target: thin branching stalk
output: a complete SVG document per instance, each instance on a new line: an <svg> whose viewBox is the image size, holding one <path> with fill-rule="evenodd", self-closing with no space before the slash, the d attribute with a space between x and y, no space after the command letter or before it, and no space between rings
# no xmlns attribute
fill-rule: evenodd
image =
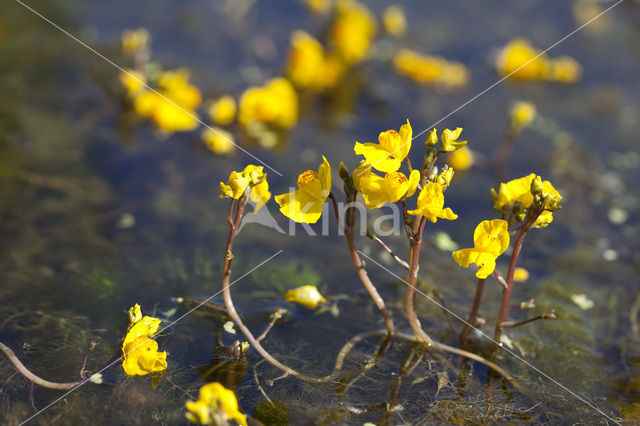
<svg viewBox="0 0 640 426"><path fill-rule="evenodd" d="M405 306L408 319L415 336L430 347L434 341L425 333L421 326L414 309L414 296L418 273L421 246L423 233L426 222L426 218L422 216L418 230L411 242L410 266Z"/></svg>
<svg viewBox="0 0 640 426"><path fill-rule="evenodd" d="M463 329L460 334L460 341L464 342L472 330L472 327L475 327L477 316L483 293L485 278L480 278L477 283L476 290L472 307L467 321Z"/></svg>
<svg viewBox="0 0 640 426"><path fill-rule="evenodd" d="M367 229L367 237L376 242L388 253L389 253L396 262L405 269L409 271L409 264L404 260L394 253L392 249L377 236Z"/></svg>
<svg viewBox="0 0 640 426"><path fill-rule="evenodd" d="M393 334L395 330L395 326L392 318L387 309L385 302L370 279L366 270L364 264L359 255L355 240L354 229L356 208L352 205L355 200L355 195L347 200L348 204L345 213L345 223L342 225L337 206L337 202L334 195L330 194L335 214L339 224L342 226L346 237L351 257L358 276L365 288L383 316L384 322L389 334Z"/></svg>

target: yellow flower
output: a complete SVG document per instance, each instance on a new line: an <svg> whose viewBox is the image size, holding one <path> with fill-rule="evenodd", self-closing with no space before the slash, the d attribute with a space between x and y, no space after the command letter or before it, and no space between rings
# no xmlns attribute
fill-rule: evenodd
<svg viewBox="0 0 640 426"><path fill-rule="evenodd" d="M164 71L158 78L157 83L164 95L185 109L190 110L195 109L202 103L202 97L198 88L189 83L190 74L188 70L184 69L179 69L174 71Z"/></svg>
<svg viewBox="0 0 640 426"><path fill-rule="evenodd" d="M407 156L411 148L412 136L412 129L408 119L406 124L402 125L399 131L389 130L380 133L378 139L380 144L368 143L363 144L356 142L354 148L356 155L363 155L371 164L376 169L383 172L396 172L400 167L402 162Z"/></svg>
<svg viewBox="0 0 640 426"><path fill-rule="evenodd" d="M269 187L268 183L265 178L263 181L254 186L251 192L249 197L250 201L255 202L254 209L254 213L260 210L266 203L271 197L271 193L269 191Z"/></svg>
<svg viewBox="0 0 640 426"><path fill-rule="evenodd" d="M319 167L318 172L309 170L299 175L297 182L298 189L292 192L276 196L275 200L280 206L280 211L286 216L295 222L310 223L315 223L320 218L323 208L323 204L330 193L331 187L331 167L323 155L323 162Z"/></svg>
<svg viewBox="0 0 640 426"><path fill-rule="evenodd" d="M515 131L519 132L530 126L534 119L536 114L536 109L535 105L529 102L519 101L513 105L510 111L510 125Z"/></svg>
<svg viewBox="0 0 640 426"><path fill-rule="evenodd" d="M220 198L230 198L237 199L241 198L249 186L256 187L260 184L266 182L266 175L263 171L263 166L257 166L249 164L242 172L231 171L227 184L221 182L219 183L222 194L221 194ZM257 196L258 197L265 202L271 197L267 185L258 189L259 193Z"/></svg>
<svg viewBox="0 0 640 426"><path fill-rule="evenodd" d="M265 86L259 87L251 87L246 90L241 97L238 116L238 120L245 128L255 122L273 124L284 128L290 128L296 123L298 115L298 101L297 94L289 81L283 78L276 78L269 81Z"/></svg>
<svg viewBox="0 0 640 426"><path fill-rule="evenodd" d="M423 215L428 220L434 223L436 222L438 218L450 220L454 220L459 217L449 208L444 208L444 201L443 188L439 183L429 182L423 187L418 196L417 205L417 209L408 211L409 214L414 215Z"/></svg>
<svg viewBox="0 0 640 426"><path fill-rule="evenodd" d="M228 154L234 151L235 149L234 139L232 134L220 128L214 127L210 128L205 128L202 132L201 137L208 149L217 154Z"/></svg>
<svg viewBox="0 0 640 426"><path fill-rule="evenodd" d="M290 302L294 302L302 305L306 307L311 309L315 309L319 303L327 303L327 301L319 292L316 286L310 285L305 285L288 291L285 294L285 300Z"/></svg>
<svg viewBox="0 0 640 426"><path fill-rule="evenodd" d="M468 82L470 73L466 66L461 63L453 61L449 61L443 58L435 56L423 55L417 52L407 49L401 49L395 56L393 61L396 72L402 75L406 76L423 85L432 85L441 86L445 88L455 88L463 86Z"/></svg>
<svg viewBox="0 0 640 426"><path fill-rule="evenodd" d="M144 336L141 336L130 342L123 345L123 349L124 359L122 364L125 372L128 376L145 375L151 373L155 373L163 371L167 369L166 355L166 351L158 352L158 343L154 340Z"/></svg>
<svg viewBox="0 0 640 426"><path fill-rule="evenodd" d="M186 131L193 130L198 127L199 121L196 112L177 105L161 97L157 97L156 102L151 113L151 120L162 132L169 133L180 131Z"/></svg>
<svg viewBox="0 0 640 426"><path fill-rule="evenodd" d="M128 312L129 323L130 327L123 341L122 347L122 351L124 359L122 364L126 374L130 376L141 375L145 375L152 372L159 372L165 370L167 366L166 359L166 352L158 352L158 346L157 342L149 337L154 335L158 330L161 321L157 318L146 316L142 316L141 309L139 304L135 304Z"/></svg>
<svg viewBox="0 0 640 426"><path fill-rule="evenodd" d="M305 3L311 12L318 14L323 14L329 11L331 6L332 2L331 0L305 0Z"/></svg>
<svg viewBox="0 0 640 426"><path fill-rule="evenodd" d="M483 279L488 277L494 270L496 265L495 261L509 246L510 237L507 229L509 224L505 221L500 219L482 221L476 228L474 234L474 247L455 251L452 255L455 261L461 266L467 268L472 262L481 268L477 271L476 276Z"/></svg>
<svg viewBox="0 0 640 426"><path fill-rule="evenodd" d="M526 80L543 79L548 72L549 65L549 61L544 54L537 57L541 52L530 44L526 39L519 38L510 41L501 51L496 58L496 69L500 75L505 76L514 73L510 76L515 79Z"/></svg>
<svg viewBox="0 0 640 426"><path fill-rule="evenodd" d="M397 5L393 5L386 8L383 14L383 24L386 32L391 35L397 37L403 36L406 32L407 26L406 17L403 9Z"/></svg>
<svg viewBox="0 0 640 426"><path fill-rule="evenodd" d="M466 170L472 167L475 161L473 151L466 146L465 146L449 155L447 163L455 169L462 171Z"/></svg>
<svg viewBox="0 0 640 426"><path fill-rule="evenodd" d="M133 55L139 50L147 47L150 37L148 30L140 28L136 30L126 30L122 32L121 36L121 40L122 50L124 54L129 55Z"/></svg>
<svg viewBox="0 0 640 426"><path fill-rule="evenodd" d="M455 172L453 167L448 167L438 174L438 175L435 180L438 184L442 186L443 190L443 191L449 186Z"/></svg>
<svg viewBox="0 0 640 426"><path fill-rule="evenodd" d="M220 125L227 125L232 123L235 117L236 111L236 103L233 97L228 95L226 95L219 98L212 103L208 109L208 115L213 122Z"/></svg>
<svg viewBox="0 0 640 426"><path fill-rule="evenodd" d="M330 30L329 35L331 41L337 52L345 63L350 64L354 64L362 61L366 55L368 51L376 31L376 23L375 18L371 12L363 5L355 1L349 0L339 1L337 16Z"/></svg>
<svg viewBox="0 0 640 426"><path fill-rule="evenodd" d="M512 206L516 202L521 202L526 208L530 207L534 200L533 194L531 192L531 187L532 183L537 176L533 173L527 176L504 183L501 183L497 195L493 189L492 194L494 198L494 208L500 211L504 211ZM542 184L542 196L552 201L551 205L546 206L550 208L556 207L557 203L561 201L562 197L549 181L544 181ZM542 224L552 222L552 216L543 214L538 219Z"/></svg>
<svg viewBox="0 0 640 426"><path fill-rule="evenodd" d="M580 79L582 72L582 68L579 63L572 58L567 56L562 56L552 60L550 66L547 78L552 81L563 83L574 83Z"/></svg>
<svg viewBox="0 0 640 426"><path fill-rule="evenodd" d="M528 280L529 276L529 272L524 268L520 267L516 267L514 271L514 276L513 278L514 282L524 282Z"/></svg>
<svg viewBox="0 0 640 426"><path fill-rule="evenodd" d="M125 89L126 93L129 98L133 98L146 84L147 80L144 74L138 71L130 69L128 69L120 73L120 81Z"/></svg>
<svg viewBox="0 0 640 426"><path fill-rule="evenodd" d="M230 419L240 425L247 426L246 418L239 410L237 399L233 391L225 388L222 384L215 382L202 386L199 392L199 397L197 401L187 401L186 406L187 412L185 413L186 417L190 422L204 424L214 424L216 425L227 424Z"/></svg>
<svg viewBox="0 0 640 426"><path fill-rule="evenodd" d="M323 83L322 78L323 69L325 65L325 54L324 49L320 43L313 37L304 31L298 30L293 33L291 37L289 54L287 64L287 76L296 87L316 89L322 87Z"/></svg>
<svg viewBox="0 0 640 426"><path fill-rule="evenodd" d="M384 177L379 176L371 173L371 167L368 162L364 161L354 172L354 184L357 190L361 191L366 204L369 209L378 208L389 202L393 203L412 196L416 191L420 178L420 172L417 170L413 170L408 179L402 172L392 172L386 173Z"/></svg>
<svg viewBox="0 0 640 426"><path fill-rule="evenodd" d="M442 133L440 138L441 146L440 150L443 152L452 152L457 150L461 148L467 144L467 141L457 141L463 129L458 127L454 130L445 129Z"/></svg>

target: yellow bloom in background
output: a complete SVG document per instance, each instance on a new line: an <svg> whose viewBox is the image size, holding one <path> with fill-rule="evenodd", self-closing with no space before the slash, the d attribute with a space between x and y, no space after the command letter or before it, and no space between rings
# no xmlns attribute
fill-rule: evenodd
<svg viewBox="0 0 640 426"><path fill-rule="evenodd" d="M142 315L140 304L136 304L128 310L129 329L123 341L122 348L123 358L123 367L126 374L130 376L141 375L145 375L154 372L164 371L167 367L166 358L166 352L158 352L158 346L157 342L149 337L154 335L158 330L161 321L157 318Z"/></svg>
<svg viewBox="0 0 640 426"><path fill-rule="evenodd" d="M146 77L143 73L132 69L127 69L126 72L120 72L120 81L125 89L128 98L134 98L137 93L144 88L147 82Z"/></svg>
<svg viewBox="0 0 640 426"><path fill-rule="evenodd" d="M459 217L449 208L444 208L444 201L443 188L439 183L433 182L428 182L422 189L419 194L417 202L417 209L408 211L409 214L414 215L423 215L428 220L434 223L436 222L438 218L450 220L454 220Z"/></svg>
<svg viewBox="0 0 640 426"><path fill-rule="evenodd" d="M295 222L304 223L315 223L321 216L324 202L330 193L331 187L331 167L323 155L323 162L319 167L318 172L309 170L299 175L297 182L298 189L292 192L276 196L275 200L280 206L280 211L286 216Z"/></svg>
<svg viewBox="0 0 640 426"><path fill-rule="evenodd" d="M528 280L529 278L529 272L524 268L520 267L516 267L514 271L514 276L513 278L514 282L524 282Z"/></svg>
<svg viewBox="0 0 640 426"><path fill-rule="evenodd" d="M269 81L265 86L248 88L241 97L238 116L238 120L242 125L246 127L255 122L272 124L284 128L290 128L297 122L298 114L298 98L294 88L288 80L284 78L276 78Z"/></svg>
<svg viewBox="0 0 640 426"><path fill-rule="evenodd" d="M199 125L199 121L196 112L184 108L161 97L157 97L156 102L151 113L151 121L162 131L169 134L174 132L183 131L188 131L196 129Z"/></svg>
<svg viewBox="0 0 640 426"><path fill-rule="evenodd" d="M285 300L290 302L294 302L302 305L306 307L311 309L315 309L319 303L327 303L327 301L319 292L316 286L310 285L305 285L288 291L285 294Z"/></svg>
<svg viewBox="0 0 640 426"><path fill-rule="evenodd" d="M580 79L582 71L581 66L573 58L566 56L551 59L540 50L534 47L526 39L518 38L512 40L501 50L496 59L495 65L497 70L500 75L504 76L512 74L511 77L521 80L540 80L553 81L563 83L573 83Z"/></svg>
<svg viewBox="0 0 640 426"><path fill-rule="evenodd" d="M392 172L386 173L384 177L371 173L370 165L368 170L362 166L354 171L354 184L357 190L361 192L368 208L372 209L381 207L388 202L394 203L409 197L415 193L420 179L420 172L417 170L413 170L408 179L402 172ZM356 173L360 174L356 178Z"/></svg>
<svg viewBox="0 0 640 426"><path fill-rule="evenodd" d="M536 108L534 104L530 102L518 101L512 107L510 111L510 125L515 131L519 132L530 126L534 119L536 115Z"/></svg>
<svg viewBox="0 0 640 426"><path fill-rule="evenodd" d="M496 259L508 248L510 239L507 222L500 219L482 221L476 228L474 232L474 247L455 251L452 255L455 261L461 266L466 268L472 263L476 264L480 269L477 271L476 276L483 279L488 277L494 271L496 264Z"/></svg>
<svg viewBox="0 0 640 426"><path fill-rule="evenodd" d="M455 169L462 171L467 170L474 165L475 159L473 151L466 146L463 147L450 154L447 159L447 163Z"/></svg>
<svg viewBox="0 0 640 426"><path fill-rule="evenodd" d="M552 60L550 66L547 77L549 80L562 83L573 83L579 80L582 74L582 68L576 60L568 56L561 56Z"/></svg>
<svg viewBox="0 0 640 426"><path fill-rule="evenodd" d="M397 37L403 36L406 32L407 28L407 24L406 17L404 11L402 7L395 5L393 5L386 8L383 14L382 22L386 32L391 35Z"/></svg>
<svg viewBox="0 0 640 426"><path fill-rule="evenodd" d="M331 0L305 0L306 5L311 12L318 14L324 14L328 12L332 5L333 1Z"/></svg>
<svg viewBox="0 0 640 426"><path fill-rule="evenodd" d="M185 69L179 69L174 71L166 71L160 74L157 81L161 93L185 109L192 110L200 106L202 99L199 89L193 85L189 83L190 75L189 71Z"/></svg>
<svg viewBox="0 0 640 426"><path fill-rule="evenodd" d="M123 345L124 360L122 365L125 372L128 376L145 375L151 373L157 373L166 370L167 366L166 355L166 351L158 352L158 344L155 340L142 336Z"/></svg>
<svg viewBox="0 0 640 426"><path fill-rule="evenodd" d="M201 136L203 141L208 149L217 154L227 154L232 153L235 149L235 145L234 138L232 134L220 128L214 127L210 128L205 128L202 132Z"/></svg>
<svg viewBox="0 0 640 426"><path fill-rule="evenodd" d="M383 172L396 172L400 167L402 162L407 156L411 148L412 136L412 129L408 119L406 124L402 125L399 131L389 130L380 133L378 139L380 144L368 143L362 144L358 142L355 143L354 150L356 155L363 155L371 164L376 169Z"/></svg>
<svg viewBox="0 0 640 426"><path fill-rule="evenodd" d="M376 21L374 15L362 4L352 0L343 0L338 2L337 15L335 20L330 30L329 35L332 44L343 61L348 64L355 64L361 62L367 54L376 32Z"/></svg>
<svg viewBox="0 0 640 426"><path fill-rule="evenodd" d="M220 125L228 125L232 123L235 118L237 108L235 100L231 95L224 95L212 102L207 111L209 116L213 123Z"/></svg>
<svg viewBox="0 0 640 426"><path fill-rule="evenodd" d="M535 57L542 52L534 47L526 39L520 38L512 40L501 50L496 59L495 67L500 75L505 76L513 73L512 78L522 80L526 80L543 79L548 72L549 62L545 54Z"/></svg>
<svg viewBox="0 0 640 426"><path fill-rule="evenodd" d="M202 386L199 392L199 397L197 401L187 401L185 416L190 422L204 424L211 424L218 425L227 424L230 419L240 425L247 426L246 418L239 410L237 399L233 391L225 388L221 383L213 382Z"/></svg>
<svg viewBox="0 0 640 426"><path fill-rule="evenodd" d="M320 42L304 31L298 30L293 33L291 37L289 53L287 63L287 76L295 86L299 88L320 89L336 83L338 79L333 76L334 72L331 68L337 65L330 62L326 56L324 49Z"/></svg>
<svg viewBox="0 0 640 426"><path fill-rule="evenodd" d="M461 87L467 84L470 77L470 73L467 67L462 63L453 61L449 61L441 57L436 56L424 55L409 49L401 49L395 56L393 61L396 72L424 85L434 85L449 89Z"/></svg>
<svg viewBox="0 0 640 426"><path fill-rule="evenodd" d="M147 48L150 38L149 32L144 28L140 28L135 30L126 30L122 32L121 37L121 46L122 50L125 55L133 55L139 50L143 48Z"/></svg>

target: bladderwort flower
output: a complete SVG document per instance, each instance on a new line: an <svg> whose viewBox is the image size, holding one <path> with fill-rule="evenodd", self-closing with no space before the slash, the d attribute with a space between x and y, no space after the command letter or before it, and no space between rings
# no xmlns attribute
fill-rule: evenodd
<svg viewBox="0 0 640 426"><path fill-rule="evenodd" d="M213 127L209 128L205 128L201 133L201 137L205 145L208 149L216 154L229 154L235 151L234 139L233 134L218 127Z"/></svg>
<svg viewBox="0 0 640 426"><path fill-rule="evenodd" d="M306 307L310 309L315 309L319 303L327 303L327 300L321 295L316 286L310 285L304 285L291 290L288 290L285 294L285 300L291 302L297 303Z"/></svg>
<svg viewBox="0 0 640 426"><path fill-rule="evenodd" d="M363 160L359 166L354 170L353 175L354 185L357 190L361 192L368 208L374 209L382 206L388 202L394 203L412 196L416 191L420 178L420 172L417 170L413 170L408 178L401 172L392 172L386 173L384 177L379 176L371 172L371 165L367 160Z"/></svg>
<svg viewBox="0 0 640 426"><path fill-rule="evenodd" d="M161 322L158 318L151 317L142 315L140 306L137 304L130 308L128 313L129 323L129 329L125 337L122 345L123 361L122 365L125 373L129 376L144 375L151 373L157 373L167 369L166 352L158 352L158 343L149 337L154 335L157 331Z"/></svg>
<svg viewBox="0 0 640 426"><path fill-rule="evenodd" d="M196 423L214 425L227 425L230 419L243 426L247 426L246 417L239 410L237 399L233 391L225 388L222 384L215 382L201 386L199 393L199 397L197 401L187 401L185 405L187 410L185 414L186 418L191 422Z"/></svg>
<svg viewBox="0 0 640 426"><path fill-rule="evenodd" d="M458 218L458 215L452 212L451 208L444 208L444 200L443 187L440 183L434 182L428 182L419 193L417 201L417 210L410 210L406 213L413 215L422 215L428 220L435 224L438 218L450 220L454 220Z"/></svg>
<svg viewBox="0 0 640 426"><path fill-rule="evenodd" d="M335 20L329 31L329 38L333 46L338 54L345 63L350 65L358 63L364 60L369 50L377 29L377 25L375 17L367 7L357 1L349 0L342 0L337 2L337 12Z"/></svg>
<svg viewBox="0 0 640 426"><path fill-rule="evenodd" d="M498 192L491 188L491 194L494 201L494 208L504 213L509 209L517 202L521 203L525 208L529 208L534 202L534 196L532 192L532 183L539 180L540 193L541 197L550 200L550 204L546 206L544 211L540 214L533 226L541 228L546 226L553 221L553 216L552 211L557 209L557 203L561 201L562 197L549 181L542 181L539 176L533 173L527 176L509 181L510 182L500 184Z"/></svg>
<svg viewBox="0 0 640 426"><path fill-rule="evenodd" d="M457 140L461 133L463 129L459 127L454 130L445 129L442 133L440 137L440 141L441 145L440 150L443 152L452 152L457 150L463 147L467 144L467 141L459 141Z"/></svg>
<svg viewBox="0 0 640 426"><path fill-rule="evenodd" d="M237 109L235 99L229 95L225 95L211 102L207 111L210 119L216 124L221 125L228 125L232 123L235 118Z"/></svg>
<svg viewBox="0 0 640 426"><path fill-rule="evenodd" d="M337 56L334 54L326 54L324 49L319 41L304 31L298 30L291 35L289 53L287 63L287 76L297 88L319 90L334 86L338 83L344 71L344 67Z"/></svg>
<svg viewBox="0 0 640 426"><path fill-rule="evenodd" d="M411 148L412 136L412 129L408 119L406 123L400 127L399 132L392 129L380 133L378 139L380 144L368 143L363 143L355 142L354 151L356 155L363 155L375 169L385 173L397 171L400 167L402 162L407 156Z"/></svg>
<svg viewBox="0 0 640 426"><path fill-rule="evenodd" d="M322 214L323 205L330 193L331 189L331 166L323 155L323 163L319 166L318 173L312 170L308 170L298 176L297 183L298 189L292 192L275 196L275 200L280 206L280 211L286 216L292 220L299 223L316 223Z"/></svg>
<svg viewBox="0 0 640 426"><path fill-rule="evenodd" d="M290 128L297 122L298 116L298 97L296 92L289 80L279 77L268 81L264 86L256 87L249 87L242 95L239 103L238 122L246 128L250 127L252 123L261 123L270 124L284 128Z"/></svg>
<svg viewBox="0 0 640 426"><path fill-rule="evenodd" d="M227 198L240 199L249 187L253 188L250 195L250 200L256 202L256 206L255 211L259 210L271 197L266 176L268 176L263 171L263 166L256 166L251 164L246 166L242 172L232 171L229 177L227 184L220 182L221 198Z"/></svg>
<svg viewBox="0 0 640 426"><path fill-rule="evenodd" d="M461 266L466 268L472 263L476 264L480 269L476 272L476 277L483 279L488 277L495 269L496 263L496 259L508 248L510 239L507 221L500 219L482 221L476 228L474 232L474 247L458 250L452 253L454 260Z"/></svg>

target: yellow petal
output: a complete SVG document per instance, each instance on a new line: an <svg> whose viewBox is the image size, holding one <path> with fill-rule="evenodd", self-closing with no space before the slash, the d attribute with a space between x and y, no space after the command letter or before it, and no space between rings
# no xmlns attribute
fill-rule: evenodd
<svg viewBox="0 0 640 426"><path fill-rule="evenodd" d="M321 194L325 200L328 197L331 190L331 167L324 155L323 157L323 163L319 167L319 173L322 190Z"/></svg>
<svg viewBox="0 0 640 426"><path fill-rule="evenodd" d="M401 167L401 160L392 157L390 153L379 145L378 144L368 143L363 144L356 142L354 149L355 155L363 155L374 168L382 172L395 172Z"/></svg>
<svg viewBox="0 0 640 426"><path fill-rule="evenodd" d="M316 308L319 303L326 303L327 301L319 292L316 286L309 285L306 285L290 290L285 293L285 300L288 301L297 303L302 305L308 308L312 309Z"/></svg>
<svg viewBox="0 0 640 426"><path fill-rule="evenodd" d="M323 206L323 202L305 192L305 191L298 189L296 191L276 196L275 200L280 206L280 211L286 216L292 220L299 223L316 223L322 214Z"/></svg>
<svg viewBox="0 0 640 426"><path fill-rule="evenodd" d="M266 203L271 197L271 193L269 191L269 185L266 179L253 187L249 197L251 201L255 203L254 209L254 213L258 212Z"/></svg>

